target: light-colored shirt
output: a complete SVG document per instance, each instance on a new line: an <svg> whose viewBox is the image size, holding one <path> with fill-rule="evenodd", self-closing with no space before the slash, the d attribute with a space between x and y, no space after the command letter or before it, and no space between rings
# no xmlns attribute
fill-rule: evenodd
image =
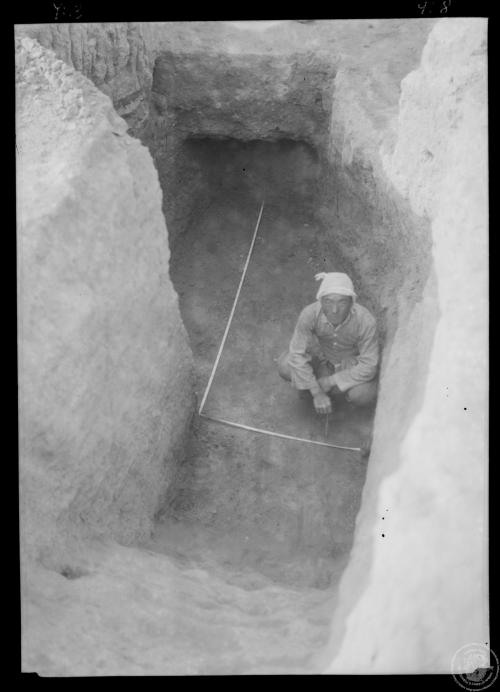
<svg viewBox="0 0 500 692"><path fill-rule="evenodd" d="M335 368L335 374L331 376L331 382L341 391L346 391L354 386L375 379L379 360L379 347L376 321L369 310L355 302L345 320L335 328L327 319L322 310L320 300L304 308L300 314L290 345L288 359L292 372L292 382L297 389L309 389L319 392L319 386L311 365L315 341L319 348L319 356L321 360L330 362Z"/></svg>

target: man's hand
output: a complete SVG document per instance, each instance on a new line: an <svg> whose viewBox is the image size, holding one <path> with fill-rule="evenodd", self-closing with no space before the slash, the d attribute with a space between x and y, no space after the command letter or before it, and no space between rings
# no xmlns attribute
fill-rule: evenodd
<svg viewBox="0 0 500 692"><path fill-rule="evenodd" d="M328 395L324 392L320 392L315 394L313 398L313 402L316 412L322 414L327 414L332 412L331 401Z"/></svg>
<svg viewBox="0 0 500 692"><path fill-rule="evenodd" d="M332 389L333 385L332 378L329 376L324 376L317 379L318 383L324 393L326 393Z"/></svg>

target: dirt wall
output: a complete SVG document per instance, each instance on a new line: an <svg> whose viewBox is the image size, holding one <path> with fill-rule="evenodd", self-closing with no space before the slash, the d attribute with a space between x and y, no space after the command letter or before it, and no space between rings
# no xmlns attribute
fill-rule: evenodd
<svg viewBox="0 0 500 692"><path fill-rule="evenodd" d="M396 114L399 82L415 65L434 20L420 19L408 20L380 20L297 22L182 22L20 25L16 27L16 34L33 37L67 63L85 74L100 90L109 95L118 114L126 120L130 133L148 146L158 170L164 195L163 211L172 235L185 230L193 213L203 213L203 203L193 210L192 200L175 172L185 166L183 141L191 136L230 137L246 141L290 139L304 141L322 152L328 149L332 114L349 97L350 122L371 112L374 119L384 120L388 107ZM196 174L191 182L196 187L198 182ZM336 183L325 188L335 190Z"/></svg>
<svg viewBox="0 0 500 692"><path fill-rule="evenodd" d="M153 153L165 195L163 210L173 238L188 227L190 219L202 214L213 195L205 191L203 203L200 176L183 170L187 166L192 167L192 159L185 146L191 137L243 141L267 141L288 140L303 141L314 147L322 145L327 130L331 96L330 85L336 68L331 57L314 56L309 53L289 53L284 55L226 52L213 46L210 52L185 52L160 51L155 63L151 95L150 119L141 137ZM260 179L254 187L260 187Z"/></svg>
<svg viewBox="0 0 500 692"><path fill-rule="evenodd" d="M350 562L342 578L339 607L335 615L328 673L449 673L453 655L462 644L489 641L487 619L486 521L487 289L487 165L486 20L451 19L440 21L431 33L419 68L403 79L395 134L379 152L387 178L410 204L414 214L431 221L433 269L416 303L409 303L404 291L398 297L399 311L408 317L397 329L385 360L376 419L374 440ZM426 348L430 351L421 368L415 364Z"/></svg>
<svg viewBox="0 0 500 692"><path fill-rule="evenodd" d="M158 178L147 149L126 134L126 123L116 115L109 100L85 78L27 37L16 42L16 93L18 224L21 532L23 551L58 569L75 552L79 537L103 535L128 543L148 535L159 496L167 488L182 446L192 407L191 355L168 272L169 252Z"/></svg>
<svg viewBox="0 0 500 692"><path fill-rule="evenodd" d="M155 58L156 35L153 24L145 23L120 23L87 23L18 25L15 29L16 35L20 37L26 36L35 39L44 47L52 50L59 59L88 77L100 90L111 98L114 108L119 115L125 119L132 135L137 135L149 116L149 105L153 66Z"/></svg>

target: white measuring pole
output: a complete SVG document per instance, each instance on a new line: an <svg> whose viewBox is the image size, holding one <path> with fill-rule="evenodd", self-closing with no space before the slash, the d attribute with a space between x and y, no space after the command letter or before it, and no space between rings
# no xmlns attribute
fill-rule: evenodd
<svg viewBox="0 0 500 692"><path fill-rule="evenodd" d="M228 421L227 420L214 417L203 414L199 414L204 418L217 422L219 422L234 427L284 439L302 442L338 449L350 451L360 452L361 448L337 445L329 443L307 439L269 431L249 426Z"/></svg>
<svg viewBox="0 0 500 692"><path fill-rule="evenodd" d="M205 404L220 358L226 340L236 307L247 270L255 242L262 214L264 206L264 202L263 200L261 207L250 247L245 264L238 288L227 324L211 374L203 397L200 405L199 412L200 415Z"/></svg>

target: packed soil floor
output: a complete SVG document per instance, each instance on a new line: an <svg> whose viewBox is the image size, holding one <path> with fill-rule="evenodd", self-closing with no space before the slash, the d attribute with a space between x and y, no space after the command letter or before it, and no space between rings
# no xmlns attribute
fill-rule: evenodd
<svg viewBox="0 0 500 692"><path fill-rule="evenodd" d="M241 666L222 643L215 666L219 672L277 672L309 670L315 653L327 641L339 580L348 559L368 461L358 452L323 447L232 428L196 415L186 456L171 487L153 539L143 547L167 555L181 571L188 570L193 591L185 606L191 617L179 620L179 637L191 621L211 623L221 607L227 614L227 626L235 642L232 649L247 651ZM370 433L375 409L356 409L342 399L335 402L326 434L325 417L315 414L311 401L301 400L290 384L279 378L275 361L287 347L301 309L316 298L315 272L344 270L329 235L323 232L303 206L268 189L255 247L220 362L204 408L207 415L279 433L346 446L360 447ZM197 399L202 400L228 319L255 228L262 199L246 189L215 194L205 212L171 243L171 276L179 296L180 306L195 358ZM215 583L232 585L227 593ZM212 591L215 599L205 597Z"/></svg>

